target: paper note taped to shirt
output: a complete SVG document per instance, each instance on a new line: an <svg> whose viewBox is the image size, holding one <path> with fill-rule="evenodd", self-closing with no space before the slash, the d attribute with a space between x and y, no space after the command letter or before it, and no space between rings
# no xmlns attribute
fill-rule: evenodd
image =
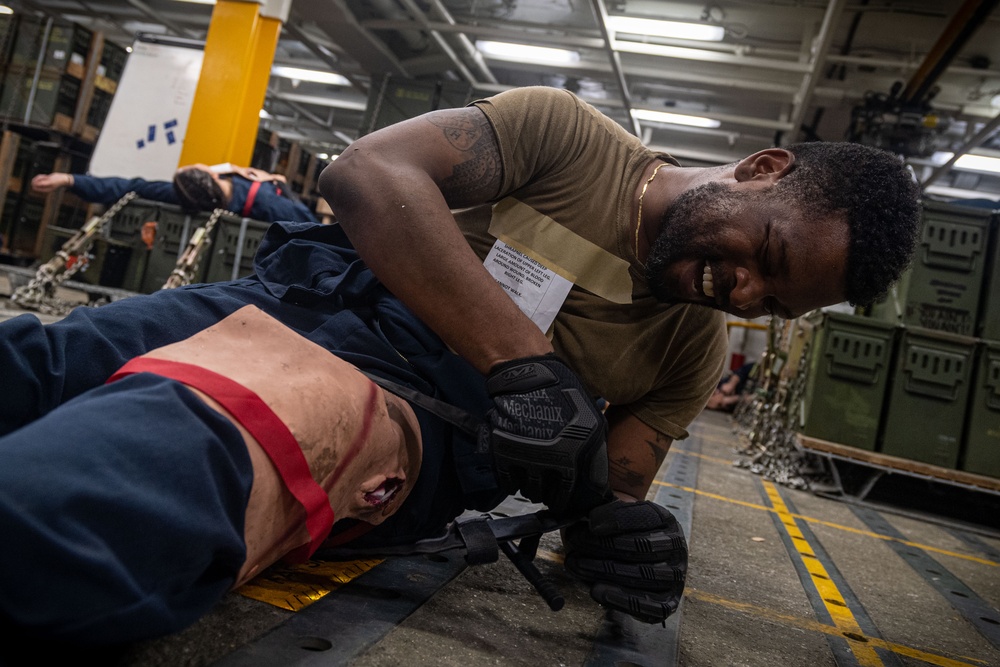
<svg viewBox="0 0 1000 667"><path fill-rule="evenodd" d="M573 283L534 260L501 241L497 240L486 258L484 264L489 273L493 276L520 308L543 332L547 332L572 287Z"/></svg>

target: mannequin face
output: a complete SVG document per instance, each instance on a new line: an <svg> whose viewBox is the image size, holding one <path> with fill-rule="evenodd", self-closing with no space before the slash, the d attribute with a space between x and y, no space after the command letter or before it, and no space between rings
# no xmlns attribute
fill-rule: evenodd
<svg viewBox="0 0 1000 667"><path fill-rule="evenodd" d="M422 457L422 444L416 419L411 409L399 398L386 393L386 418L373 420L372 431L363 449L351 460L345 464L345 471L336 486L344 491L338 506L334 508L338 518L354 518L373 524L379 524L398 510L413 489L419 474Z"/></svg>

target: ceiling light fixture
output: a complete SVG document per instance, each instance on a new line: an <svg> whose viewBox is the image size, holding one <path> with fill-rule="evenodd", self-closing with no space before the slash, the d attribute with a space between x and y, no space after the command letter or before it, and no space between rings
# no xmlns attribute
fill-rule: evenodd
<svg viewBox="0 0 1000 667"><path fill-rule="evenodd" d="M955 168L981 172L996 173L1000 173L1000 158L971 154L966 154L959 157L954 164Z"/></svg>
<svg viewBox="0 0 1000 667"><path fill-rule="evenodd" d="M489 57L504 60L540 64L564 65L579 62L580 54L576 51L514 43L490 41L476 41L476 48L483 54Z"/></svg>
<svg viewBox="0 0 1000 667"><path fill-rule="evenodd" d="M176 0L180 2L185 2L195 4L199 4L214 5L216 4L216 0Z"/></svg>
<svg viewBox="0 0 1000 667"><path fill-rule="evenodd" d="M725 30L722 26L694 23L647 19L624 16L608 16L606 23L608 29L617 33L706 41L720 41L724 38Z"/></svg>
<svg viewBox="0 0 1000 667"><path fill-rule="evenodd" d="M722 124L717 120L703 117L644 109L632 109L631 112L633 117L638 120L671 124L683 125L706 128L717 128Z"/></svg>
<svg viewBox="0 0 1000 667"><path fill-rule="evenodd" d="M349 85L350 81L345 77L339 74L332 72L304 69L280 65L274 65L271 70L271 75L301 81L307 81L334 85L345 86Z"/></svg>
<svg viewBox="0 0 1000 667"><path fill-rule="evenodd" d="M0 15L9 15L14 13L12 8L8 6L4 5L0 5Z"/></svg>

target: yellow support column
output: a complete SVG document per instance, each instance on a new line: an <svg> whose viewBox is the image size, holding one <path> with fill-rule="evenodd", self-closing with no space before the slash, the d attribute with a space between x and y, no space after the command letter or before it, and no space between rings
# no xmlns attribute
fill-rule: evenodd
<svg viewBox="0 0 1000 667"><path fill-rule="evenodd" d="M178 166L200 163L208 164L231 163L243 166L250 164L255 144L260 112L264 101L272 63L284 16L276 17L274 13L287 15L288 2L280 2L277 13L253 1L217 0L212 16L205 46L203 63Z"/></svg>

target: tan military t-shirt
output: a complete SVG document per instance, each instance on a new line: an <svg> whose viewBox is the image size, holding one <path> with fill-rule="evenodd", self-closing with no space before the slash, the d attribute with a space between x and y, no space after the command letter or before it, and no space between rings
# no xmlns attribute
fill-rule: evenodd
<svg viewBox="0 0 1000 667"><path fill-rule="evenodd" d="M499 139L503 170L499 203L455 213L461 228L479 257L485 258L498 237L546 266L573 279L574 284L548 332L557 353L576 370L590 390L613 405L624 406L646 424L674 439L687 437L686 426L700 413L721 375L728 341L723 313L700 306L662 304L651 295L634 252L630 221L632 197L640 185L643 169L656 157L677 165L671 157L652 152L620 126L568 92L552 88L530 87L516 89L473 103L485 112ZM663 168L657 178L670 178L670 167Z"/></svg>

